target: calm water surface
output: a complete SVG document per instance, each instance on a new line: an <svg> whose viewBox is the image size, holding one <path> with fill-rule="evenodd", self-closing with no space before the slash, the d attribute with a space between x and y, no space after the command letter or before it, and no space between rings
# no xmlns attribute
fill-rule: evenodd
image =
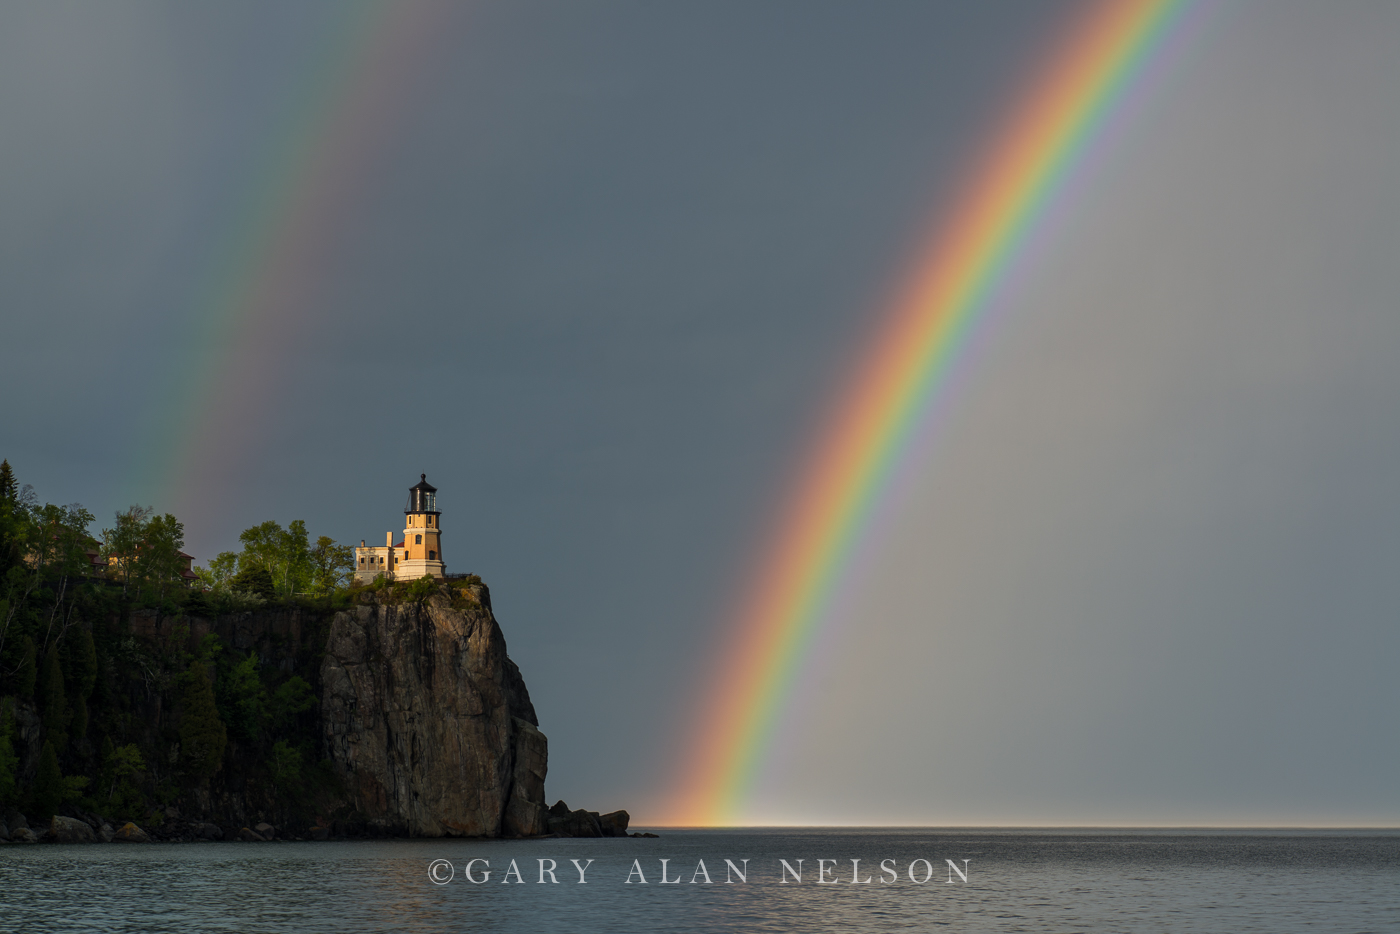
<svg viewBox="0 0 1400 934"><path fill-rule="evenodd" d="M919 931L980 932L1400 932L1400 832L1304 831L967 831L811 829L807 830L668 831L655 840L435 841L57 846L0 846L0 931L122 931L353 932L390 930L510 932ZM467 862L489 860L491 881L475 885L464 878ZM453 878L440 886L428 878L433 860L448 860ZM726 858L742 868L747 857L747 882L725 883ZM782 883L781 858L802 872L802 881ZM540 860L555 862L557 883L540 882ZM950 859L967 868L966 884L946 867ZM584 885L570 861L589 861ZM852 884L852 860L859 860L860 877L871 884ZM879 872L883 860L900 874L896 882ZM513 859L523 880L503 880ZM824 864L830 884L817 884L820 859ZM702 859L713 883L695 877ZM680 884L662 884L661 859L667 859L667 878Z"/></svg>

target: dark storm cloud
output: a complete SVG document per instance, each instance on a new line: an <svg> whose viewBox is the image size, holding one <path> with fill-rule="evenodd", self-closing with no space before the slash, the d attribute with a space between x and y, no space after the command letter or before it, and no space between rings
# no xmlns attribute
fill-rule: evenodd
<svg viewBox="0 0 1400 934"><path fill-rule="evenodd" d="M794 460L896 278L984 133L1076 7L1059 4L501 4L454 7L430 55L415 63L387 145L365 174L329 245L330 265L309 313L321 330L297 348L242 484L223 492L218 524L188 516L190 549L203 561L256 521L304 518L312 532L357 542L395 527L405 488L425 471L441 492L448 565L484 575L551 742L550 794L606 809L659 800L692 685L771 508L801 467ZM161 441L173 367L199 330L196 316L234 220L342 10L333 3L209 5L43 3L0 10L0 288L6 337L0 356L0 451L46 500L84 502L103 519L136 499L168 505L135 469ZM993 506L1034 501L1011 457L947 494L970 505L946 514L1029 540L1073 543L1037 573L1072 590L1097 552L1076 527L1125 536L1112 522ZM1233 135L1320 83L1282 81L1228 44L1249 32L1238 13L1210 41L1228 50L1191 63L1241 91L1239 109L1187 127L1223 163L1268 152ZM1268 248L1260 226L1216 241L1190 223L1157 236L1142 235L1141 216L1170 217L1179 192L1167 185L1159 203L1095 215L1106 230L1085 242L1132 246L1170 256L1182 240L1211 243L1178 278L1212 294L1254 294L1228 275L1231 252ZM1342 49L1366 37L1284 11L1247 49L1293 48L1297 68L1318 67L1308 48ZM866 727L870 755L892 755L910 777L951 751L893 719L887 732ZM1299 161L1264 161L1256 192L1221 182L1215 200L1297 205ZM967 403L992 433L966 451L1014 451L1025 427L992 396ZM992 658L1024 608L1011 599L962 638L967 660ZM885 697L904 653L851 661L850 697ZM803 785L825 814L856 778L832 766L830 745L793 753L834 778ZM1068 367L1006 351L1053 394L1073 390L1105 357ZM1124 411L1145 411L1192 376L1119 359L1104 372L1160 372L1155 391L1121 392ZM1318 604L1360 587L1358 601L1393 608L1389 595L1334 566L1319 573ZM1091 342L1120 319L1027 314L1027 330L1084 327ZM975 754L1013 713L971 725L951 749L975 774ZM951 549L950 541L906 534L888 573ZM1327 132L1367 141L1385 106L1368 104ZM1340 89L1394 82L1388 65L1366 56L1375 74L1332 74ZM1262 525L1216 540L1243 555L1279 530ZM1149 577L1113 590L1130 608L1167 585ZM1093 281L1101 267L1065 247L1063 276ZM1145 130L1120 164L1148 167L1159 141ZM1365 198L1339 173L1308 197ZM897 623L911 603L893 579L880 611ZM947 605L979 619L977 594L950 588ZM1046 626L1080 640L1071 600ZM1355 476L1357 460L1311 461L1327 477ZM1355 363L1350 340L1318 366L1340 373ZM985 376L1014 398L1020 365ZM987 778L1010 801L1023 801L1026 786ZM1209 320L1175 339L1211 344ZM992 552L1016 568L1041 552ZM1083 777L1063 763L1058 794ZM1268 455L1265 444L1240 449L1241 463ZM1229 325L1247 331L1265 319L1242 314ZM901 813L922 791L899 785ZM1218 352L1261 366L1226 340ZM1174 493L1190 500L1203 487L1182 480ZM1076 296L1062 289L1048 306L1073 307ZM1127 445L1139 458L1161 433ZM1333 158L1324 147L1310 163L1321 173ZM868 629L872 647L900 634ZM1328 449L1352 450L1343 427ZM1391 295L1364 269L1355 280ZM1337 531L1349 520L1321 505ZM1331 46L1309 37L1333 29Z"/></svg>
<svg viewBox="0 0 1400 934"><path fill-rule="evenodd" d="M324 331L302 347L244 486L226 491L217 528L187 516L190 548L200 559L233 545L240 528L273 516L356 542L393 526L403 487L425 470L442 490L450 561L485 574L553 739L552 791L622 804L660 776L694 657L707 651L720 600L749 556L750 542L882 291L976 135L1065 11L1051 6L521 4L457 8L395 117L395 137L355 197L318 297ZM137 499L168 506L140 467L168 434L172 376L195 334L208 280L288 108L340 14L333 4L227 6L43 4L6 10L0 108L7 127L1 229L8 330L4 391L27 402L5 415L6 454L47 499L85 501L101 518Z"/></svg>

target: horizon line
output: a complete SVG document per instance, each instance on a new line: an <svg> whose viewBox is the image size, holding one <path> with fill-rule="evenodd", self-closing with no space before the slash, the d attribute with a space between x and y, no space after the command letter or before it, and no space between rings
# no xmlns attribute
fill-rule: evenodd
<svg viewBox="0 0 1400 934"><path fill-rule="evenodd" d="M673 825L642 822L635 826L676 830L708 830L712 831L770 829L899 829L922 830L1266 830L1281 831L1304 830L1363 830L1400 832L1400 823L1383 825L1355 824L1201 824L1194 823L1174 824L880 824L774 824L716 825Z"/></svg>

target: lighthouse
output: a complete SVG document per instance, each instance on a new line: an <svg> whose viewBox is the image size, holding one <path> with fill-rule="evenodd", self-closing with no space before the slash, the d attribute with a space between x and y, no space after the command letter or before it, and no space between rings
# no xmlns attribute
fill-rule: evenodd
<svg viewBox="0 0 1400 934"><path fill-rule="evenodd" d="M426 481L426 474L421 474L419 483L410 488L405 512L406 520L403 543L403 550L395 568L394 578L398 580L415 580L427 575L441 579L445 573L441 542L440 515L436 502L436 489Z"/></svg>
<svg viewBox="0 0 1400 934"><path fill-rule="evenodd" d="M393 543L393 532L387 533L385 546L367 546L363 540L355 552L355 578L363 583L369 583L381 576L389 580L406 581L419 579L426 575L441 579L446 575L441 543L440 512L437 508L435 487L426 482L426 474L420 474L420 482L410 488L405 511L405 525L402 542Z"/></svg>

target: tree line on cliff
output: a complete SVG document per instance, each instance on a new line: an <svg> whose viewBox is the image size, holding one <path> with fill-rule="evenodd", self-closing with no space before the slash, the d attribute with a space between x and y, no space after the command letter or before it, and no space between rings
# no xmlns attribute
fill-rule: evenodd
<svg viewBox="0 0 1400 934"><path fill-rule="evenodd" d="M303 522L265 522L242 533L239 552L223 552L201 568L190 569L178 518L138 506L119 513L98 540L89 531L96 519L80 505L39 504L31 486L20 487L8 462L0 463L0 815L10 808L42 817L72 808L109 818L159 824L164 808L193 794L209 801L253 788L272 807L305 807L332 778L317 754L315 705L320 631L330 612L351 598L352 549L322 535L313 544ZM190 638L190 619L218 619L254 608L303 614L307 621L303 645L264 644L239 650L214 628L197 641Z"/></svg>

